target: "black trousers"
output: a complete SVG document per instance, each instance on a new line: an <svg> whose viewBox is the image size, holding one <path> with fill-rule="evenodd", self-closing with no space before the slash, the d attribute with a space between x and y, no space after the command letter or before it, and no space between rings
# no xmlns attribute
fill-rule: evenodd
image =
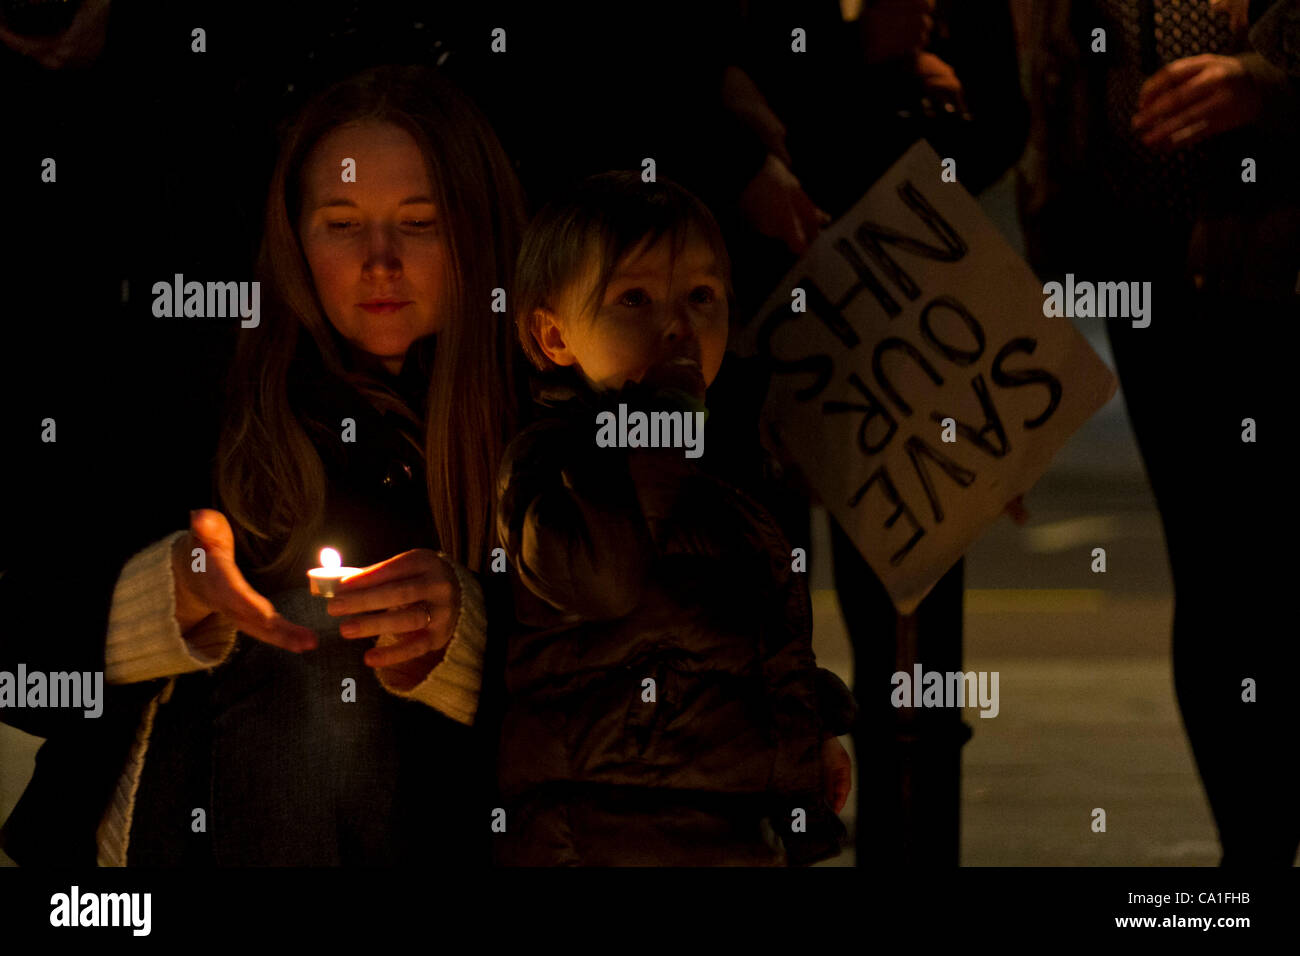
<svg viewBox="0 0 1300 956"><path fill-rule="evenodd" d="M856 832L857 865L954 866L960 862L960 750L972 733L958 708L893 708L891 675L900 670L910 673L912 663L920 663L925 671L962 671L964 562L957 562L920 604L909 625L903 627L886 590L847 535L832 518L831 525L835 587L854 652L854 689L859 709L853 736L858 770Z"/></svg>
<svg viewBox="0 0 1300 956"><path fill-rule="evenodd" d="M1202 292L1175 269L1152 269L1141 259L1133 259L1126 274L1106 275L1114 280L1154 276L1152 325L1140 329L1123 320L1106 320L1128 410L1164 526L1174 590L1173 673L1179 707L1221 841L1224 864L1292 865L1300 840L1300 791L1296 769L1297 733L1294 602L1281 570L1291 555L1294 523L1278 452L1292 446L1290 403L1284 404L1285 365L1295 354L1295 304L1254 302L1240 297ZM1243 441L1244 419L1255 421L1256 442Z"/></svg>

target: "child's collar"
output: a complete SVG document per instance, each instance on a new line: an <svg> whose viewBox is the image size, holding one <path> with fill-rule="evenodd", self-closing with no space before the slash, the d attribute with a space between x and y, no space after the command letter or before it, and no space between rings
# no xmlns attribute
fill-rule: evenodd
<svg viewBox="0 0 1300 956"><path fill-rule="evenodd" d="M683 411L694 410L709 414L703 403L677 392L659 391L649 384L629 381L621 389L597 391L591 387L579 372L569 367L559 367L532 374L529 383L533 401L539 406L557 411L564 410L590 412L609 410L616 411L623 402L635 408L654 407L678 407Z"/></svg>
<svg viewBox="0 0 1300 956"><path fill-rule="evenodd" d="M587 405L594 402L595 396L591 389L572 369L564 367L557 367L543 371L535 371L530 375L529 383L532 400L539 405L550 407L560 406L573 401L580 401Z"/></svg>

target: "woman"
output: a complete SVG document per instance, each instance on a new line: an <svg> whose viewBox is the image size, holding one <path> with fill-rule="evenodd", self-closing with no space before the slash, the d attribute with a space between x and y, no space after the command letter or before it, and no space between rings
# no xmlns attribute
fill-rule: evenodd
<svg viewBox="0 0 1300 956"><path fill-rule="evenodd" d="M339 83L315 98L285 130L270 189L258 270L263 300L260 326L239 331L213 479L218 508L192 512L191 528L158 541L128 561L114 589L104 661L106 681L121 686L167 678L147 699L125 765L97 832L101 864L303 865L474 862L475 838L459 814L485 811L469 768L486 638L485 604L476 573L489 555L495 469L515 415L510 324L493 306L493 289L508 287L522 214L522 196L494 134L479 112L437 74L420 68L383 67ZM306 591L306 575L325 545L339 550L346 563L365 567L329 604Z"/></svg>

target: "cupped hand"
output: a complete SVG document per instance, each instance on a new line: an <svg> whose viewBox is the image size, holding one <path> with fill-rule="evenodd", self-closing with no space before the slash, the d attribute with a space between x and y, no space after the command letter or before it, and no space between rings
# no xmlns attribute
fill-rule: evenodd
<svg viewBox="0 0 1300 956"><path fill-rule="evenodd" d="M328 601L326 608L329 615L348 618L340 624L340 633L346 639L356 639L389 634L399 639L389 646L372 648L365 653L364 662L372 668L385 669L413 680L425 674L441 655L451 638L453 625L459 611L460 595L454 572L444 559L431 549L414 549L395 556L341 580L336 587L336 597Z"/></svg>
<svg viewBox="0 0 1300 956"><path fill-rule="evenodd" d="M213 613L218 613L237 626L240 631L264 643L297 652L313 649L319 642L311 629L291 623L276 611L271 601L250 586L236 564L233 533L228 520L222 512L210 509L191 511L191 530L173 545L172 556L176 603L176 619L183 633ZM193 568L195 547L205 551L203 570L197 571Z"/></svg>
<svg viewBox="0 0 1300 956"><path fill-rule="evenodd" d="M1262 111L1263 95L1251 74L1238 57L1204 54L1178 60L1168 64L1147 80L1140 90L1137 110L1131 125L1148 148L1163 151L1184 148L1254 121Z"/></svg>

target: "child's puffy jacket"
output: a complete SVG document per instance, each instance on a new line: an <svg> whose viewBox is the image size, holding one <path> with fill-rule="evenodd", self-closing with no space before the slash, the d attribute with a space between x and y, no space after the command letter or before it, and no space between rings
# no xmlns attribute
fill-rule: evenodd
<svg viewBox="0 0 1300 956"><path fill-rule="evenodd" d="M854 700L837 677L816 666L810 642L812 619L806 575L792 570L792 548L767 510L741 488L715 473L726 442L705 440L703 458L688 459L681 448L600 448L595 439L600 408L665 408L665 395L635 384L600 399L564 373L539 377L534 389L536 420L512 441L500 471L498 529L516 578L518 629L511 639L506 676L508 696L498 768L503 797L520 808L543 798L560 816L519 838L548 843L547 849L504 854L505 862L584 862L582 825L563 815L564 804L601 805L601 794L636 789L643 797L618 812L648 814L685 802L768 816L792 863L810 862L837 853L845 829L823 798L822 742L849 730ZM654 862L701 862L670 825L642 819L666 843ZM627 816L600 825L628 828ZM800 809L807 829L795 831Z"/></svg>

